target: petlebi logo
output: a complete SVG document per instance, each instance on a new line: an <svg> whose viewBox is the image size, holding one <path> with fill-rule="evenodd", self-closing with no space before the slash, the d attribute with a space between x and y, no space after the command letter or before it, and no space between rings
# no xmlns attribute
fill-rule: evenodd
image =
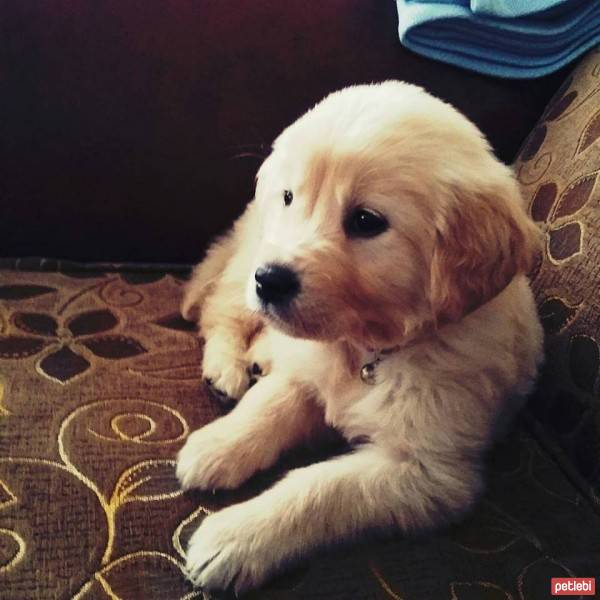
<svg viewBox="0 0 600 600"><path fill-rule="evenodd" d="M595 596L595 578L591 577L586 578L582 577L572 577L568 578L551 578L551 594L554 596Z"/></svg>

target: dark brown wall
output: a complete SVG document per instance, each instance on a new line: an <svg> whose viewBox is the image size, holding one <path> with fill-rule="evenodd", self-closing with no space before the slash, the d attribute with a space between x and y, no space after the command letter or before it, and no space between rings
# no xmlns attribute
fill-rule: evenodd
<svg viewBox="0 0 600 600"><path fill-rule="evenodd" d="M254 173L274 137L290 122L330 91L349 84L397 78L418 83L458 106L481 126L503 160L510 160L538 117L546 101L562 79L561 73L537 82L511 82L487 78L423 59L403 49L398 42L394 0L328 0L320 3L303 0L256 0L252 2L203 0L3 0L0 9L0 256L41 255L84 260L194 261L200 256L209 238L229 224L252 194Z"/></svg>

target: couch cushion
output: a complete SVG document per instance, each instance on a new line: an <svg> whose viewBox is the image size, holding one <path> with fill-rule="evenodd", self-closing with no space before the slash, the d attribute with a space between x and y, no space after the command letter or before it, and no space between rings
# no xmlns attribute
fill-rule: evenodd
<svg viewBox="0 0 600 600"><path fill-rule="evenodd" d="M174 459L188 432L219 416L218 406L201 389L201 346L193 330L177 316L182 276L160 272L108 272L56 272L0 271L0 589L3 600L48 600L56 598L146 600L202 598L201 593L190 588L182 574L184 542L205 514L257 492L278 477L288 465L316 458L304 455L290 456L278 469L257 478L239 491L225 494L181 493L174 475ZM549 596L549 577L600 574L600 520L585 499L521 425L490 458L489 490L479 507L463 524L424 538L375 541L321 553L250 597L271 599L402 598L406 600L457 599L504 599L539 600Z"/></svg>
<svg viewBox="0 0 600 600"><path fill-rule="evenodd" d="M544 232L545 248L533 276L533 284L546 333L546 364L541 378L539 392L530 403L536 418L553 433L590 487L589 492L600 502L600 257L600 49L596 49L583 60L564 84L525 143L515 167L529 210Z"/></svg>

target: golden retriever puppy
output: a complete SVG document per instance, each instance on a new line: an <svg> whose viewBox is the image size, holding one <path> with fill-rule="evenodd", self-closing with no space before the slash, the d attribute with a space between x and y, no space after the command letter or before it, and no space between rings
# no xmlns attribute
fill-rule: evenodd
<svg viewBox="0 0 600 600"><path fill-rule="evenodd" d="M456 110L411 84L390 81L381 84L356 86L331 94L281 134L257 175L256 196L230 233L214 244L188 284L181 311L188 319L197 317L205 341L203 374L222 395L240 400L231 412L191 434L178 456L177 473L183 488L236 488L255 473L273 465L284 450L317 438L329 424L355 445L349 453L292 471L263 494L208 516L191 538L186 556L190 581L206 590L233 589L240 592L259 585L281 566L316 548L368 532L414 532L456 519L471 507L482 491L482 457L498 430L518 409L532 385L542 353L542 332L525 272L531 267L538 241L537 231L526 215L513 174L495 158L480 131ZM249 388L254 362L263 370L256 384Z"/></svg>

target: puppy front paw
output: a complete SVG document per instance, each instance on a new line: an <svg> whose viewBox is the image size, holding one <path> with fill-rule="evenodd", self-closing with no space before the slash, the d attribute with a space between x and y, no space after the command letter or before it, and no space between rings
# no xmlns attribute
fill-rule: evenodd
<svg viewBox="0 0 600 600"><path fill-rule="evenodd" d="M238 487L253 475L258 469L253 456L246 446L243 441L234 439L218 420L192 433L180 451L177 460L176 473L182 488L186 490L196 488L208 490L217 489L233 489Z"/></svg>
<svg viewBox="0 0 600 600"><path fill-rule="evenodd" d="M227 508L206 518L190 539L187 552L186 570L188 579L195 585L208 592L233 591L237 594L257 587L264 582L277 566L276 562L281 556L277 548L272 547L267 539L272 536L272 528L259 517L255 518L251 511L246 510L245 503Z"/></svg>
<svg viewBox="0 0 600 600"><path fill-rule="evenodd" d="M236 401L240 399L250 386L250 376L247 363L242 349L238 349L227 339L222 336L216 336L208 339L205 345L202 368L205 381L218 400L225 404L232 400Z"/></svg>

